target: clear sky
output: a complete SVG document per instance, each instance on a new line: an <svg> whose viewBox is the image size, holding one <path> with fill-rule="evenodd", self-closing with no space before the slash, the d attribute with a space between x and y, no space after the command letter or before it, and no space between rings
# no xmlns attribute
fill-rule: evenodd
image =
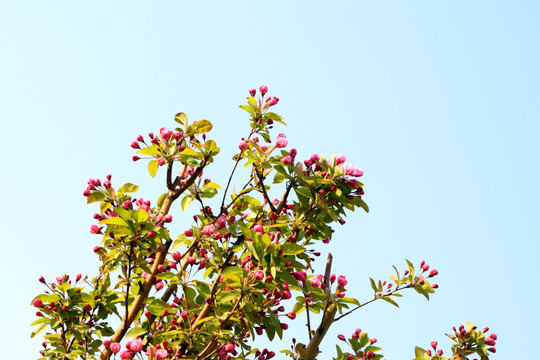
<svg viewBox="0 0 540 360"><path fill-rule="evenodd" d="M366 301L371 295L368 277L384 279L392 273L392 264L403 268L405 257L417 264L423 259L439 271L439 290L429 302L416 293L406 293L399 308L375 303L336 324L327 338L321 360L332 358L337 333L351 334L358 326L377 338L387 359L413 359L415 345L427 347L432 339L447 345L443 333L466 321L491 328L499 337L495 359L533 359L537 355L538 289L540 191L539 187L540 3L536 1L280 1L264 2L242 1L112 1L0 1L0 64L1 184L3 205L0 209L3 255L0 265L4 280L0 300L2 358L36 359L41 340L29 338L35 311L29 301L43 290L37 279L41 274L49 279L65 273L95 275L98 262L91 249L99 239L88 232L96 206L87 206L82 195L87 179L113 174L113 183L134 182L142 187L139 194L154 201L163 190L162 178L150 179L143 163L132 163L130 143L138 134L173 125L173 114L183 110L191 120L206 118L214 123L213 137L223 150L210 176L223 184L239 139L248 133L247 115L236 106L244 102L248 89L264 83L281 100L275 111L284 116L289 126L279 128L303 158L316 153L342 153L364 170L365 198L372 212L351 214L330 245L321 248L322 253L333 252L335 273L348 275L351 293ZM172 230L181 231L190 223L177 206ZM293 335L302 340L306 336L299 331ZM300 317L294 322L302 329Z"/></svg>

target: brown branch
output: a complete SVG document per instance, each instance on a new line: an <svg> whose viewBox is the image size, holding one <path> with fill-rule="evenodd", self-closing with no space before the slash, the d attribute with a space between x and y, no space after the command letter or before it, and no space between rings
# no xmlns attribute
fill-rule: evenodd
<svg viewBox="0 0 540 360"><path fill-rule="evenodd" d="M306 349L305 357L302 357L302 359L313 360L317 356L319 346L327 331L333 322L337 311L337 307L335 303L330 300L330 292L328 291L327 295L326 308L322 318L321 322L314 335L311 339ZM326 268L325 273L325 283L331 271L332 260L332 256L333 255L329 254L327 260Z"/></svg>

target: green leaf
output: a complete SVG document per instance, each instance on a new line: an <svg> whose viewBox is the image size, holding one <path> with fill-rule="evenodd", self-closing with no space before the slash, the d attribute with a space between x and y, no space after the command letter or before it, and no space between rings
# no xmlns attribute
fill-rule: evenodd
<svg viewBox="0 0 540 360"><path fill-rule="evenodd" d="M171 252L174 251L179 248L187 242L188 240L187 236L184 234L180 234L175 238L170 250Z"/></svg>
<svg viewBox="0 0 540 360"><path fill-rule="evenodd" d="M127 193L131 193L136 192L139 188L139 186L129 183L127 183L118 189L117 193L120 194Z"/></svg>
<svg viewBox="0 0 540 360"><path fill-rule="evenodd" d="M243 109L253 115L254 114L256 113L254 109L251 106L247 105L241 105L239 106L242 110Z"/></svg>
<svg viewBox="0 0 540 360"><path fill-rule="evenodd" d="M255 108L257 108L257 103L255 99L255 98L250 96L250 97L247 98L248 102L248 104Z"/></svg>
<svg viewBox="0 0 540 360"><path fill-rule="evenodd" d="M423 349L417 346L416 348L415 346L415 359L413 360L429 360L430 358L426 350Z"/></svg>
<svg viewBox="0 0 540 360"><path fill-rule="evenodd" d="M383 296L382 299L399 308L399 305L393 300L391 298L387 296Z"/></svg>
<svg viewBox="0 0 540 360"><path fill-rule="evenodd" d="M187 194L189 195L184 196L181 201L181 207L184 212L188 209L191 204L193 200L191 197L191 195Z"/></svg>
<svg viewBox="0 0 540 360"><path fill-rule="evenodd" d="M187 116L185 113L181 112L175 115L175 121L181 125L182 125L185 127L187 127L188 121Z"/></svg>
<svg viewBox="0 0 540 360"><path fill-rule="evenodd" d="M100 224L117 225L123 226L127 226L127 224L124 219L123 219L119 217L112 217L114 218L109 218L104 220L100 222Z"/></svg>
<svg viewBox="0 0 540 360"><path fill-rule="evenodd" d="M312 194L309 190L309 189L302 187L300 187L295 189L295 191L299 194L310 199L312 198Z"/></svg>
<svg viewBox="0 0 540 360"><path fill-rule="evenodd" d="M157 160L153 160L149 162L148 167L149 172L151 176L151 177L155 177L158 168L158 164Z"/></svg>
<svg viewBox="0 0 540 360"><path fill-rule="evenodd" d="M195 134L205 133L211 130L212 129L212 125L210 121L206 120L200 120L193 123L192 126Z"/></svg>
<svg viewBox="0 0 540 360"><path fill-rule="evenodd" d="M126 338L137 337L142 335L146 333L147 331L140 327L136 327L131 329L130 329L125 336Z"/></svg>
<svg viewBox="0 0 540 360"><path fill-rule="evenodd" d="M39 324L36 328L31 334L31 338L33 338L37 335L41 333L48 327L49 323L44 323L46 322Z"/></svg>
<svg viewBox="0 0 540 360"><path fill-rule="evenodd" d="M105 200L107 198L104 192L97 190L95 191L93 191L90 196L87 197L87 204L89 204L91 203Z"/></svg>
<svg viewBox="0 0 540 360"><path fill-rule="evenodd" d="M176 274L169 272L164 272L156 275L157 278L164 280L178 280L178 276Z"/></svg>
<svg viewBox="0 0 540 360"><path fill-rule="evenodd" d="M145 155L155 156L156 155L161 155L158 145L153 145L144 148L137 152L138 154Z"/></svg>

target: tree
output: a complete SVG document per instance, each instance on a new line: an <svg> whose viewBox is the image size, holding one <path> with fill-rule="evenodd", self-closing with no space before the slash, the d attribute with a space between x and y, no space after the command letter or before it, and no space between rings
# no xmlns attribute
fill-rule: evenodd
<svg viewBox="0 0 540 360"><path fill-rule="evenodd" d="M389 281L370 281L375 295L364 304L347 294L346 276L331 274L332 254L328 255L325 274L313 274L312 262L320 255L310 248L317 241L328 243L333 235L332 223L343 223L346 212L361 208L368 212L368 207L362 198L364 185L356 179L364 175L361 169L347 162L344 155L326 157L315 154L302 162L297 161L295 149L285 150L289 144L284 133L274 138L269 134L275 124L284 124L282 117L269 110L278 103L278 98L267 96L267 86L260 86L258 100L255 88L251 90L246 105L239 106L250 114L250 132L239 144L232 171L224 190L216 183L202 177L204 169L211 164L220 151L215 142L206 138L213 125L205 119L189 123L184 112L175 115L176 129L161 128L156 135L150 133L147 139L140 135L130 146L138 152L133 161L149 158L148 171L153 178L161 167L166 168L166 191L153 207L150 201L130 196L139 188L129 182L115 189L108 174L106 180L90 179L84 194L88 203L100 203L90 233L102 236L101 244L93 249L101 261L98 275L90 279L79 274L73 280L67 275L57 277L54 283L39 277L48 290L33 299L32 304L39 309L32 337L48 330L44 337L42 359L108 359L112 357L160 359L272 359L276 354L272 351L255 349L249 340L265 333L270 341L287 330L289 321L305 312L308 332L304 341L280 352L295 359L315 359L324 336L333 323L374 301L383 300L397 306L396 300L404 289L412 289L428 298L438 286L429 282L438 273L423 261L417 270L409 260L404 271L395 270ZM456 343L452 348L453 358L461 360L474 353L486 360L497 338L495 334L486 337L487 328L482 331L467 323L449 335ZM344 350L337 346L337 359L382 359L376 340L358 329L350 337L338 336L349 348ZM166 228L172 220L171 205L178 199L184 212L193 202L200 207L200 214L193 217L193 226L174 238ZM433 352L416 347L415 359L446 359L432 341ZM249 172L247 181L241 187L231 186L233 176L242 161ZM280 198L270 199L270 182L282 192ZM206 204L214 199L214 209Z"/></svg>

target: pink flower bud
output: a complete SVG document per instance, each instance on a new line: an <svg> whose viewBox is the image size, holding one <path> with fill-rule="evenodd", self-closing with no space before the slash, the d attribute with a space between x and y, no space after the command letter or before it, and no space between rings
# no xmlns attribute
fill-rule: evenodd
<svg viewBox="0 0 540 360"><path fill-rule="evenodd" d="M185 234L188 238L189 237L193 236L193 231L190 227L190 229L188 229L184 231L184 236Z"/></svg>
<svg viewBox="0 0 540 360"><path fill-rule="evenodd" d="M172 218L173 218L171 214L167 214L163 217L163 221L167 223L168 223L172 222Z"/></svg>
<svg viewBox="0 0 540 360"><path fill-rule="evenodd" d="M158 160L157 158L157 162L159 166L163 166L166 162L164 158L159 158Z"/></svg>
<svg viewBox="0 0 540 360"><path fill-rule="evenodd" d="M346 156L344 155L338 155L336 158L336 164L341 164L345 163L346 159Z"/></svg>
<svg viewBox="0 0 540 360"><path fill-rule="evenodd" d="M267 93L268 89L269 88L265 85L261 85L259 88L259 90L262 96L263 96Z"/></svg>
<svg viewBox="0 0 540 360"><path fill-rule="evenodd" d="M195 265L197 260L196 257L191 256L187 256L186 258L186 262L190 265Z"/></svg>
<svg viewBox="0 0 540 360"><path fill-rule="evenodd" d="M483 333L485 333L489 331L489 327L485 327L483 330Z"/></svg>
<svg viewBox="0 0 540 360"><path fill-rule="evenodd" d="M254 271L253 274L255 280L260 281L264 279L265 275L264 271L258 269Z"/></svg>
<svg viewBox="0 0 540 360"><path fill-rule="evenodd" d="M206 225L205 225L202 231L203 234L208 236L212 235L215 231L215 226L212 224L208 224Z"/></svg>
<svg viewBox="0 0 540 360"><path fill-rule="evenodd" d="M81 279L82 275L83 274L77 274L76 277L76 282L77 282Z"/></svg>
<svg viewBox="0 0 540 360"><path fill-rule="evenodd" d="M429 265L425 264L426 265L422 266L422 270L425 271L429 270Z"/></svg>
<svg viewBox="0 0 540 360"><path fill-rule="evenodd" d="M283 148L287 146L288 144L288 142L285 135L280 133L276 139L276 147L279 148Z"/></svg>
<svg viewBox="0 0 540 360"><path fill-rule="evenodd" d="M160 136L166 141L167 141L171 138L172 134L171 130L170 130L167 128L161 128L160 131Z"/></svg>
<svg viewBox="0 0 540 360"><path fill-rule="evenodd" d="M296 271L298 272L294 272L293 275L295 278L297 280L303 283L306 281L306 273L303 271Z"/></svg>
<svg viewBox="0 0 540 360"><path fill-rule="evenodd" d="M291 156L286 156L281 159L281 162L282 160L283 164L288 165L292 163L292 159Z"/></svg>
<svg viewBox="0 0 540 360"><path fill-rule="evenodd" d="M140 352L142 349L142 339L136 339L131 342L131 348L130 346L131 351L136 352Z"/></svg>
<svg viewBox="0 0 540 360"><path fill-rule="evenodd" d="M240 141L239 145L238 146L241 151L242 149L242 151L247 149L248 147L248 143L244 141Z"/></svg>
<svg viewBox="0 0 540 360"><path fill-rule="evenodd" d="M122 360L126 360L131 359L133 354L132 353L131 351L127 350L124 351L120 353L120 357Z"/></svg>
<svg viewBox="0 0 540 360"><path fill-rule="evenodd" d="M377 339L376 338L372 338L371 337L370 342L372 345L376 343L377 341Z"/></svg>
<svg viewBox="0 0 540 360"><path fill-rule="evenodd" d="M322 286L321 285L321 280L317 277L313 277L315 278L310 279L310 282L311 286L318 287Z"/></svg>
<svg viewBox="0 0 540 360"><path fill-rule="evenodd" d="M173 131L172 134L173 138L177 141L179 141L182 137L182 133L178 131Z"/></svg>
<svg viewBox="0 0 540 360"><path fill-rule="evenodd" d="M177 251L176 251L171 254L173 259L178 262L179 261L181 260L181 254Z"/></svg>
<svg viewBox="0 0 540 360"><path fill-rule="evenodd" d="M432 277L438 275L438 271L436 269L432 269L430 272L428 277Z"/></svg>
<svg viewBox="0 0 540 360"><path fill-rule="evenodd" d="M345 336L341 334L340 334L337 336L339 340L344 341L346 340Z"/></svg>
<svg viewBox="0 0 540 360"><path fill-rule="evenodd" d="M43 306L42 300L40 299L35 299L33 302L33 306L37 308L42 308Z"/></svg>
<svg viewBox="0 0 540 360"><path fill-rule="evenodd" d="M496 353L496 348L495 347L491 347L487 349L489 351L493 353Z"/></svg>
<svg viewBox="0 0 540 360"><path fill-rule="evenodd" d="M140 157L136 156L133 156L132 159L134 161L136 161L140 160Z"/></svg>
<svg viewBox="0 0 540 360"><path fill-rule="evenodd" d="M258 233L263 233L264 231L264 229L262 225L258 224L256 224L255 226L254 224L253 230Z"/></svg>
<svg viewBox="0 0 540 360"><path fill-rule="evenodd" d="M256 92L256 89L249 89L249 92L250 96L253 96L251 97L255 96Z"/></svg>
<svg viewBox="0 0 540 360"><path fill-rule="evenodd" d="M118 342L114 342L110 344L110 348L111 350L114 354L118 353L121 349L121 345Z"/></svg>
<svg viewBox="0 0 540 360"><path fill-rule="evenodd" d="M140 149L140 148L139 144L135 141L133 141L130 146L134 149Z"/></svg>
<svg viewBox="0 0 540 360"><path fill-rule="evenodd" d="M160 349L156 351L156 359L166 359L168 354L167 355L167 351L163 349Z"/></svg>
<svg viewBox="0 0 540 360"><path fill-rule="evenodd" d="M348 282L345 277L346 276L340 275L338 278L338 286L343 287L345 287L346 286Z"/></svg>
<svg viewBox="0 0 540 360"><path fill-rule="evenodd" d="M268 106L273 106L277 104L278 102L277 98L273 97L274 98L268 98L267 101Z"/></svg>
<svg viewBox="0 0 540 360"><path fill-rule="evenodd" d="M346 360L354 360L354 355L350 354L348 355L347 356Z"/></svg>
<svg viewBox="0 0 540 360"><path fill-rule="evenodd" d="M144 142L143 136L142 135L138 135L136 139L136 140L140 142Z"/></svg>
<svg viewBox="0 0 540 360"><path fill-rule="evenodd" d="M433 341L431 342L431 346L434 350L436 349L438 344L437 341Z"/></svg>
<svg viewBox="0 0 540 360"><path fill-rule="evenodd" d="M345 297L345 292L344 291L342 292L335 293L337 294L335 295L339 298L341 298Z"/></svg>
<svg viewBox="0 0 540 360"><path fill-rule="evenodd" d="M225 228L225 227L227 223L227 219L225 215L223 213L216 221L215 223L218 228L221 229Z"/></svg>
<svg viewBox="0 0 540 360"><path fill-rule="evenodd" d="M95 225L91 225L90 233L91 232L93 234L101 234L101 228L99 226L94 224Z"/></svg>
<svg viewBox="0 0 540 360"><path fill-rule="evenodd" d="M158 291L162 289L163 289L164 285L164 283L162 282L156 282L155 287L157 291Z"/></svg>
<svg viewBox="0 0 540 360"><path fill-rule="evenodd" d="M43 276L40 276L39 278L39 282L46 284L44 283L46 282Z"/></svg>
<svg viewBox="0 0 540 360"><path fill-rule="evenodd" d="M440 350L437 350L436 354L437 352L437 355L441 356L443 354L443 350L442 349L438 349Z"/></svg>
<svg viewBox="0 0 540 360"><path fill-rule="evenodd" d="M489 335L489 338L492 338L493 340L497 340L497 335L494 333L493 333Z"/></svg>
<svg viewBox="0 0 540 360"><path fill-rule="evenodd" d="M282 330L287 330L288 328L288 324L284 323L280 323L280 326Z"/></svg>

